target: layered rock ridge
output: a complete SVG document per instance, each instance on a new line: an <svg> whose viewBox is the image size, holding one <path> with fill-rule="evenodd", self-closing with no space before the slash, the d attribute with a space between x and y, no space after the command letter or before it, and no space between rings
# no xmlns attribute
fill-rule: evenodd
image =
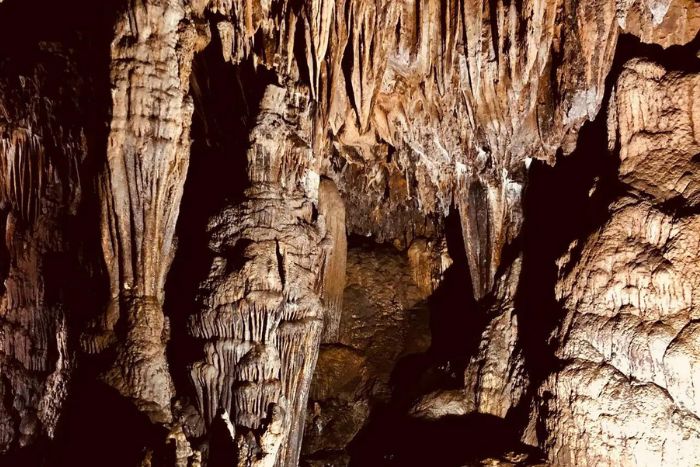
<svg viewBox="0 0 700 467"><path fill-rule="evenodd" d="M661 65L639 58L626 63L615 85L608 111L608 126L611 148L618 147L620 159L619 176L625 191L609 205L609 219L586 239L573 243L558 263L560 271L555 293L566 311L557 339L557 355L564 367L551 375L539 390L542 412L538 415L547 433L541 441L554 465L694 465L700 448L697 385L697 321L695 273L698 220L695 207L693 166L698 150L698 134L694 118L697 113L694 95L700 84L698 73L667 70Z"/></svg>

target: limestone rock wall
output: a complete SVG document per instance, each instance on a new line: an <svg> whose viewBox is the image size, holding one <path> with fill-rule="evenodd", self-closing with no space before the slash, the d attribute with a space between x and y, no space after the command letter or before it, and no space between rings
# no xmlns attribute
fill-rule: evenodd
<svg viewBox="0 0 700 467"><path fill-rule="evenodd" d="M188 465L293 466L303 461L340 465L372 458L400 462L401 442L368 454L377 414L419 426L422 440L471 433L498 439L499 430L459 431L462 422L509 426L539 453L469 451L464 457L434 453L434 464L485 458L547 460L560 465L692 465L698 453L696 266L698 183L698 38L700 7L692 0L108 0L98 8L89 0L0 0L0 351L0 463L47 465L73 457L75 445L101 437L88 408L111 406L104 417L129 421L122 440L108 433L82 462ZM608 153L616 168L603 216L590 229L581 231L558 263L557 282L544 286L558 304L540 343L525 335L537 327L536 300L523 301L525 264L540 253L523 235L530 174L588 150L580 128L595 128L607 117ZM197 173L212 154L224 161L210 182ZM193 253L173 284L171 265L184 250ZM199 204L181 212L186 189ZM552 368L533 371L539 351ZM193 296L182 300L174 288L184 286ZM426 429L434 421L446 431Z"/></svg>
<svg viewBox="0 0 700 467"><path fill-rule="evenodd" d="M700 83L698 74L668 71L658 64L641 60L629 61L618 79L610 105L609 126L612 144L619 144L620 179L627 191L609 207L610 219L580 245L572 244L569 251L560 261L560 279L555 290L566 311L559 335L557 355L565 366L549 378L540 389L546 437L542 441L555 465L693 465L700 449L697 384L697 337L696 280L698 218L694 210L693 164L697 151L698 133L692 122L696 104L693 96Z"/></svg>

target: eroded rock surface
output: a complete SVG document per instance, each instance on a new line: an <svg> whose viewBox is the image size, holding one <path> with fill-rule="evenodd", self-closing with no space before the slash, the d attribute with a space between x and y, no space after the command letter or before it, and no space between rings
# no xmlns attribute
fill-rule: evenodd
<svg viewBox="0 0 700 467"><path fill-rule="evenodd" d="M201 413L209 425L222 410L230 414L236 430L258 430L269 415L270 407L277 407L286 421L282 424L283 434L271 446L260 446L263 458L270 458L259 465L274 465L278 457L283 465L293 465L298 458L308 391L317 356L323 325L323 309L321 305L321 269L328 249L325 245L325 217L314 215L313 203L318 196L318 178L309 177L314 162L310 144L309 108L307 95L271 84L265 91L248 153L250 186L245 193L243 202L225 209L211 223L212 250L216 253L208 277L200 287L201 311L192 316L189 327L191 335L203 341L205 359L192 365L191 375ZM293 172L284 169L290 161L298 164Z"/></svg>
<svg viewBox="0 0 700 467"><path fill-rule="evenodd" d="M700 218L693 211L695 192L693 176L699 133L692 123L696 105L693 96L700 83L700 75L668 71L652 62L634 60L626 64L616 86L609 117L611 135L620 146L620 178L634 195L624 195L609 207L610 219L579 246L576 242L559 262L560 276L556 292L566 311L559 336L557 355L565 367L551 376L540 390L543 411L540 416L547 434L543 442L553 463L559 465L694 465L700 451L700 427L697 371L698 351L697 272Z"/></svg>
<svg viewBox="0 0 700 467"><path fill-rule="evenodd" d="M409 253L397 251L394 247L387 245L377 250L366 246L352 247L348 250L347 265L347 280L343 296L343 306L337 341L322 345L311 388L304 444L304 461L310 463L324 459L334 465L347 465L348 455L347 448L361 429L367 424L373 410L389 403L392 397L392 374L401 358L426 352L430 346L429 312L424 301L428 294L414 279L409 264ZM428 247L425 241L418 241L409 251ZM436 275L427 282L440 279L440 269L432 271Z"/></svg>
<svg viewBox="0 0 700 467"><path fill-rule="evenodd" d="M437 465L470 462L517 464L538 462L541 454L560 465L693 465L700 455L697 272L700 129L698 38L700 7L695 0L254 0L106 0L97 5L87 0L0 0L0 329L0 464L35 465L70 462L89 465L280 466L311 465L407 461L422 442L491 436L497 443L451 444L420 461ZM554 165L589 148L579 132L585 124L594 131L607 116L610 158L620 160L613 182L599 178L608 208L594 226L566 237L556 284L543 284L561 308L534 337L537 299L523 300L524 264L541 253L522 234L529 215L524 209L532 166ZM357 454L382 442L371 432L384 426L396 431L376 458ZM519 431L543 453L520 452ZM400 447L403 421L419 440ZM558 229L554 212L544 229Z"/></svg>

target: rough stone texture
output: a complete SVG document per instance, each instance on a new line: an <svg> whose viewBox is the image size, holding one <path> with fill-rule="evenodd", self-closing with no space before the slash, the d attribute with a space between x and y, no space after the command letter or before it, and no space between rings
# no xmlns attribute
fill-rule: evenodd
<svg viewBox="0 0 700 467"><path fill-rule="evenodd" d="M194 364L191 370L199 407L207 423L211 423L221 409L230 414L236 430L257 430L268 416L269 407L276 406L286 421L281 425L285 433L272 445L263 448L263 457L270 457L273 466L276 458L283 465L294 465L298 458L308 392L320 342L323 323L323 309L320 296L323 278L320 274L326 253L325 217L314 215L313 204L318 195L318 176L314 177L314 160L310 145L310 134L308 97L293 89L271 85L265 90L248 152L248 175L251 185L246 191L244 202L227 208L213 219L210 227L211 247L215 254L209 276L200 287L200 312L191 317L190 334L203 341L205 360Z"/></svg>
<svg viewBox="0 0 700 467"><path fill-rule="evenodd" d="M688 207L696 206L700 200L700 184L695 173L698 162L696 156L700 151L700 124L696 118L700 111L700 104L696 97L700 91L700 81L697 74L668 71L656 64L642 61L634 61L626 65L617 82L615 100L611 105L609 131L611 145L620 144L620 180L634 189L650 195L659 202L676 202Z"/></svg>
<svg viewBox="0 0 700 467"><path fill-rule="evenodd" d="M580 245L575 242L559 263L560 279L555 290L567 313L559 333L557 355L566 365L552 376L541 387L542 409L540 416L547 434L541 441L554 465L693 465L700 454L700 393L698 389L698 313L695 305L699 291L697 273L700 218L692 210L696 197L693 175L699 132L693 125L696 103L693 97L700 84L700 75L670 72L653 63L635 60L628 63L618 80L610 112L611 134L620 144L620 177L637 196L623 196L610 206L610 219Z"/></svg>
<svg viewBox="0 0 700 467"><path fill-rule="evenodd" d="M596 115L602 103L605 78L610 68L618 34L618 21L631 5L615 1L443 2L433 0L419 6L416 2L355 1L345 6L333 1L313 1L298 12L304 27L304 46L312 93L319 101L317 133L334 136L314 143L335 154L320 165L346 195L350 230L408 246L414 237L434 234L435 226L424 217L445 214L454 200L462 214L463 230L475 294L480 298L492 290L502 248L519 233L521 194L526 162L530 157L553 161L558 147L571 152L579 125ZM286 21L270 22L266 5L251 11L246 22L233 22L234 37L251 38L257 29L265 37L280 35L284 40L271 40L271 48L279 53L265 56L271 66L293 68L290 50L298 40ZM250 43L236 41L233 49L244 55ZM277 12L283 16L291 6L283 1ZM228 13L242 8L234 5L218 7ZM656 17L664 17L650 5Z"/></svg>
<svg viewBox="0 0 700 467"><path fill-rule="evenodd" d="M331 180L322 179L319 186L319 214L324 215L328 235L332 239L333 244L326 257L322 272L323 282L322 300L325 308L322 342L333 342L338 340L339 327L342 310L342 299L345 283L347 248L345 213L345 208L342 198L335 185Z"/></svg>
<svg viewBox="0 0 700 467"><path fill-rule="evenodd" d="M513 413L533 405L527 436L559 464L692 464L697 448L697 312L695 308L698 185L695 178L698 149L697 47L700 7L692 0L277 0L150 0L103 2L109 18L94 29L78 18L94 1L0 0L0 220L5 238L0 253L0 447L1 463L22 451L44 466L59 447L50 440L96 439L91 425L62 424L80 404L64 404L73 394L104 393L124 404L134 428L121 439L105 439L105 463L127 446L139 455L143 465L298 465L304 428L309 434L307 463L319 465L324 449L338 466L349 462L348 445L379 402L392 398L391 374L404 356L427 351L437 310L424 307L452 286L454 328L474 322L475 348L444 365L464 372L464 387L430 391L414 404L414 417L434 421L478 413L516 424ZM556 292L565 310L552 340L561 364L537 389L525 366L522 317L534 315L518 308L520 259L539 252L519 252L528 174L534 159L554 165L577 148L580 127L595 119L608 96L610 149L620 157L619 189L607 217L563 258ZM188 278L196 299L175 304L165 316L166 281L177 250L176 225L190 222L179 213L186 183L195 179L190 162L201 154L190 146L192 134L213 145L234 126L219 150L228 162L219 182L236 186L218 199L200 197L207 228L188 239L205 253ZM622 31L640 38L634 55L660 55L669 69L638 59L621 69L614 59ZM346 253L349 235L370 237L367 246ZM198 102L210 89L240 97L210 95L223 109ZM208 61L205 49L216 52L221 63ZM311 382L322 341L316 384ZM241 69L251 69L253 78L241 80ZM192 78L193 61L205 70Z"/></svg>
<svg viewBox="0 0 700 467"><path fill-rule="evenodd" d="M2 297L0 304L0 455L12 448L29 446L44 436L53 438L74 367L74 354L68 347L69 335L65 308L53 293L53 289L60 280L55 267L69 247L64 228L76 210L81 197L80 166L86 155L85 141L77 114L75 96L66 84L79 79L67 53L54 45L46 44L39 53L50 63L46 66L34 66L24 69L13 59L0 59L0 219L2 235Z"/></svg>
<svg viewBox="0 0 700 467"><path fill-rule="evenodd" d="M469 362L465 371L465 398L466 412L476 412L506 418L510 410L519 404L529 383L524 366L522 350L519 346L518 335L518 318L515 313L515 293L520 275L521 259L517 258L511 267L509 272L503 275L496 292L497 299L491 309L486 312L493 316L482 333L477 353Z"/></svg>
<svg viewBox="0 0 700 467"><path fill-rule="evenodd" d="M339 338L335 343L322 346L311 389L304 444L304 462L323 459L329 462L338 455L347 454L345 450L371 415L372 409L389 402L392 396L391 375L401 357L426 352L430 345L430 331L428 325L428 311L422 302L427 296L412 276L407 255L390 246L384 246L377 250L366 246L349 248L347 259L347 280L344 293ZM425 241L419 241L408 250L424 249L427 245Z"/></svg>
<svg viewBox="0 0 700 467"><path fill-rule="evenodd" d="M162 311L164 281L174 254L173 236L189 157L189 128L193 106L189 95L189 78L196 34L185 18L186 8L181 0L139 3L118 18L112 48L111 75L113 105L107 151L108 164L100 182L103 230L103 249L110 280L112 299L104 316L96 325L95 336L88 335L83 339L87 352L99 352L116 341L117 355L111 368L102 376L106 382L131 400L155 422L169 422L172 385L165 354L164 316ZM115 327L120 320L126 321L124 336L114 336Z"/></svg>
<svg viewBox="0 0 700 467"><path fill-rule="evenodd" d="M647 9L644 1L636 0L624 19L619 19L620 25L624 30L639 37L643 42L657 44L666 47L685 44L694 39L700 27L700 10L694 0L673 0L669 2L656 2L657 8Z"/></svg>

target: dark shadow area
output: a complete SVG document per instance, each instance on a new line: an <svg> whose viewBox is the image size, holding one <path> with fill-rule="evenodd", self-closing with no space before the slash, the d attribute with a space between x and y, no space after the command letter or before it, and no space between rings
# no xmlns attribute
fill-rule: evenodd
<svg viewBox="0 0 700 467"><path fill-rule="evenodd" d="M52 0L34 0L30 2L23 0L6 0L0 4L0 57L12 56L23 57L29 62L36 58L33 54L43 41L56 42L66 45L80 46L82 48L90 48L96 43L69 43L77 37L94 40L99 36L112 35L112 27L104 28L105 20L109 21L117 10L126 6L126 0L105 0L98 2L91 0L63 0L59 2Z"/></svg>
<svg viewBox="0 0 700 467"><path fill-rule="evenodd" d="M700 57L696 56L700 48L700 31L692 41L684 45L674 45L665 49L657 44L647 44L640 41L637 37L627 34L622 34L619 38L613 67L606 81L606 91L610 92L610 87L618 77L624 63L633 58L640 58L647 59L661 65L668 71L681 71L691 73L700 73Z"/></svg>
<svg viewBox="0 0 700 467"><path fill-rule="evenodd" d="M145 455L145 446L165 447L166 429L150 423L146 416L138 411L134 405L111 388L88 376L75 381L72 396L65 407L65 417L63 421L63 429L54 441L54 452L49 455L47 466L91 466L118 467L138 465ZM165 456L165 452L154 453L154 461Z"/></svg>
<svg viewBox="0 0 700 467"><path fill-rule="evenodd" d="M399 419L393 428L378 432L364 432L359 435L355 442L373 446L376 449L354 452L350 466L421 466L452 467L472 465L482 465L477 461L486 457L500 458L503 453L513 449L524 453L533 451L513 440L517 439L515 430L502 419L487 415L475 414L462 417L445 417L437 421L424 421L406 417Z"/></svg>
<svg viewBox="0 0 700 467"><path fill-rule="evenodd" d="M460 466L489 455L497 456L506 451L510 443L519 448L517 433L506 425L504 420L489 416L448 417L435 422L421 421L408 415L409 410L420 396L436 390L459 389L463 387L463 371L470 357L477 351L481 334L489 319L485 311L490 301L488 297L478 304L474 298L458 211L454 207L446 221L445 232L449 254L454 263L445 271L443 281L426 302L418 305L427 308L430 322L431 345L427 352L404 355L397 360L390 377L391 400L373 403L367 422L347 448L352 466L411 465ZM351 248L360 244L365 248L380 248L370 239L351 236L348 243Z"/></svg>
<svg viewBox="0 0 700 467"><path fill-rule="evenodd" d="M515 302L519 326L519 340L522 346L528 370L533 381L539 382L556 367L553 350L549 344L549 338L564 315L554 296L558 274L556 261L567 249L573 240L586 238L589 233L608 219L607 206L619 190L616 179L617 161L607 151L606 115L602 111L596 121L584 126L580 133L576 151L568 157L559 156L554 167L533 160L524 201L524 221L521 239L523 254L522 272ZM589 192L595 184L597 188L591 198Z"/></svg>
<svg viewBox="0 0 700 467"><path fill-rule="evenodd" d="M469 357L476 350L481 332L487 322L474 297L469 267L463 239L460 214L454 205L445 221L445 236L450 257L454 263L444 272L444 278L428 300L431 316L432 345L430 351L431 356L437 361L448 361L459 362L457 371L462 371Z"/></svg>
<svg viewBox="0 0 700 467"><path fill-rule="evenodd" d="M197 312L196 298L198 285L207 277L212 260L212 254L208 247L207 225L211 217L227 206L240 202L248 185L246 152L249 146L249 134L255 123L264 90L269 84L276 83L276 75L260 66L255 68L251 59L235 65L224 61L216 27L211 27L214 36L208 46L195 57L191 81L191 89L195 105L192 126L192 140L191 157L176 229L177 247L175 258L166 282L164 312L170 318L171 336L168 351L171 372L179 395L191 394L188 364L202 356L202 344L189 336L187 329L188 316Z"/></svg>
<svg viewBox="0 0 700 467"><path fill-rule="evenodd" d="M103 274L99 204L96 179L106 160L108 125L111 108L110 81L110 48L116 16L125 3L120 0L97 2L89 0L39 1L7 0L0 4L0 79L6 82L8 89L19 91L3 96L5 107L20 109L11 119L31 119L32 115L39 120L40 126L32 129L41 138L45 153L63 186L44 196L59 203L60 207L71 205L71 197L80 201L70 212L59 211L55 213L66 245L62 252L47 252L43 260L47 303L61 305L68 311L69 328L77 330L106 303L108 283ZM25 77L36 84L34 99L44 99L46 104L29 106L27 102L17 101L29 95ZM66 155L65 141L80 142L84 137L85 146L76 150L77 161ZM67 186L68 179L75 180L75 186ZM10 127L19 122L10 120ZM77 348L77 343L73 342L70 347Z"/></svg>
<svg viewBox="0 0 700 467"><path fill-rule="evenodd" d="M222 417L222 413L220 411L212 422L210 429L209 438L208 466L213 467L228 467L235 461L237 452L235 443L231 436L228 428Z"/></svg>
<svg viewBox="0 0 700 467"><path fill-rule="evenodd" d="M41 140L46 159L50 161L55 179L46 185L52 191L44 193L47 204L56 203L55 218L47 225L61 230L52 235L62 247L42 252L40 273L43 278L43 305L50 315L46 328L50 337L47 343L50 361L57 359L57 346L53 334L61 312L67 314L68 346L78 359L79 370L73 373L67 390L69 395L57 427L54 441L49 442L43 432L31 447L14 449L0 460L0 465L23 466L105 465L104 459L113 454L116 460L111 465L124 465L130 458L116 440L126 439L124 430L137 433L151 423L131 417L125 406L119 405L115 396L90 385L97 371L91 359L78 356L79 336L87 320L100 313L108 299L108 282L104 276L96 179L106 160L107 136L111 102L109 78L110 46L116 14L124 2L110 0L95 2L90 0L40 1L7 0L0 4L0 78L11 92L3 95L4 117L9 117L9 128L37 120L38 124L31 128ZM75 158L71 157L64 144L69 141L75 144ZM36 374L36 378L45 378L47 374ZM67 186L67 180L74 180L74 185Z"/></svg>

